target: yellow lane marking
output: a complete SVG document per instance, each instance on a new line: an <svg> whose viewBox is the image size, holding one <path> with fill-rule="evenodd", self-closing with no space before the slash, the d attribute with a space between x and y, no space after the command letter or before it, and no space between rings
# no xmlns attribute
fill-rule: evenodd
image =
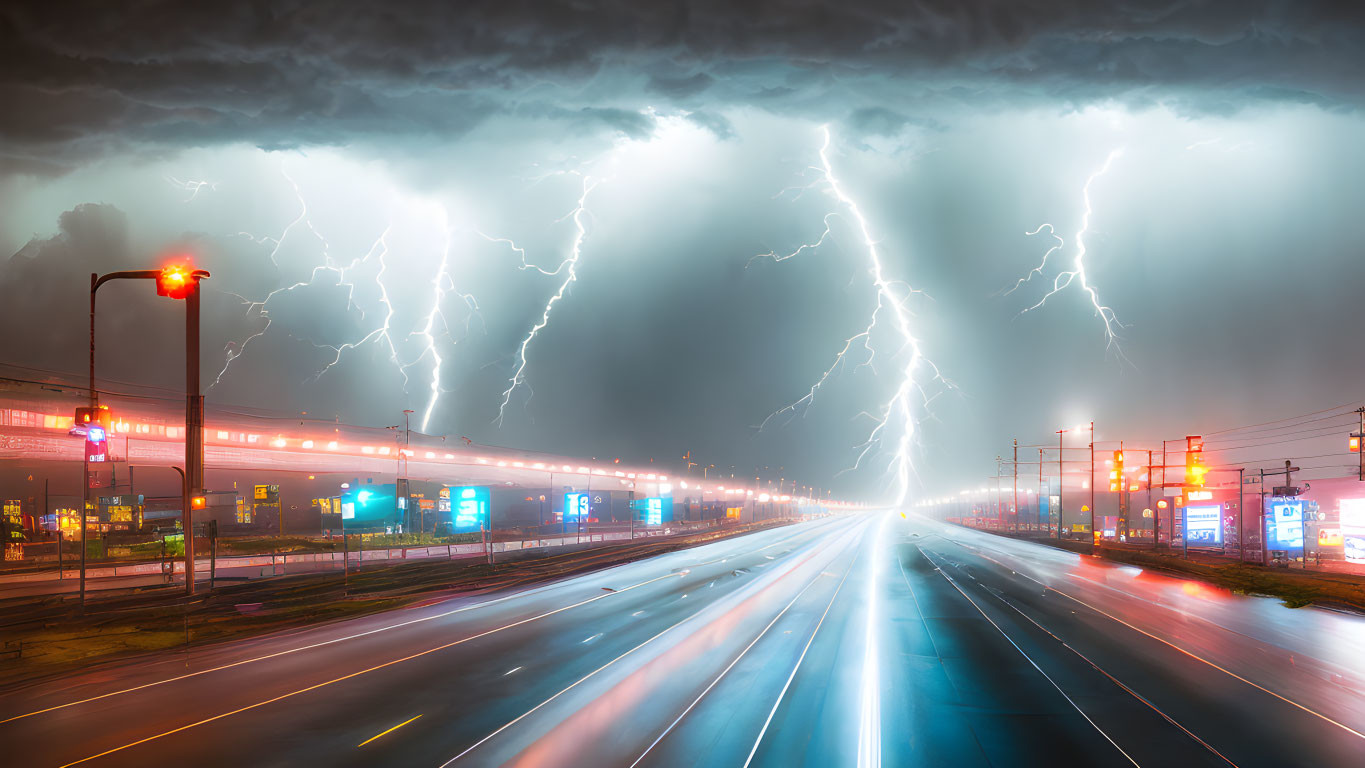
<svg viewBox="0 0 1365 768"><path fill-rule="evenodd" d="M363 747L385 735L414 721L423 715L419 714L403 722L393 726L387 729L359 744L357 747Z"/></svg>

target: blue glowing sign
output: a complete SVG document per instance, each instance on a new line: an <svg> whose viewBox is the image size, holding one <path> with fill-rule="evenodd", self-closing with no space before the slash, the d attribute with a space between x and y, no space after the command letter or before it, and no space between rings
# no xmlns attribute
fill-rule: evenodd
<svg viewBox="0 0 1365 768"><path fill-rule="evenodd" d="M1281 548L1301 548L1303 544L1303 500L1274 500L1271 505L1272 515L1271 534Z"/></svg>
<svg viewBox="0 0 1365 768"><path fill-rule="evenodd" d="M645 518L644 522L648 525L662 525L663 498L647 498L646 503Z"/></svg>
<svg viewBox="0 0 1365 768"><path fill-rule="evenodd" d="M453 488L451 493L453 500L453 525L456 530L480 529L486 519L491 505L490 500L490 488L476 486Z"/></svg>
<svg viewBox="0 0 1365 768"><path fill-rule="evenodd" d="M87 440L91 443L100 443L105 441L106 437L105 431L102 426L93 425L87 426Z"/></svg>
<svg viewBox="0 0 1365 768"><path fill-rule="evenodd" d="M565 499L563 516L564 520L586 520L590 515L590 497L588 493L573 492L565 494Z"/></svg>
<svg viewBox="0 0 1365 768"><path fill-rule="evenodd" d="M1216 548L1222 548L1222 505L1202 505L1185 507L1185 541L1190 546Z"/></svg>

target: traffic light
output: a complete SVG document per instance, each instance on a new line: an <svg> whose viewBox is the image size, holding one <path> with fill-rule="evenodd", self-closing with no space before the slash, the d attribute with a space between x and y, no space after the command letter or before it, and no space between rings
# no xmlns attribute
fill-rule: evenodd
<svg viewBox="0 0 1365 768"><path fill-rule="evenodd" d="M1112 468L1109 474L1110 484L1109 492L1119 492L1123 484L1123 476L1124 462L1122 450L1117 450L1113 452Z"/></svg>
<svg viewBox="0 0 1365 768"><path fill-rule="evenodd" d="M195 281L189 268L182 265L172 265L162 269L156 280L158 295L176 299L185 299L195 288Z"/></svg>
<svg viewBox="0 0 1365 768"><path fill-rule="evenodd" d="M1361 449L1361 437L1353 435L1348 438L1348 446L1349 452L1358 453Z"/></svg>
<svg viewBox="0 0 1365 768"><path fill-rule="evenodd" d="M201 495L191 497L191 510L202 510L206 508L207 500L205 496Z"/></svg>
<svg viewBox="0 0 1365 768"><path fill-rule="evenodd" d="M95 406L75 408L74 426L85 430L85 454L87 462L98 463L106 461L109 432L112 422L111 412L107 406Z"/></svg>
<svg viewBox="0 0 1365 768"><path fill-rule="evenodd" d="M1202 436L1187 436L1185 485L1189 487L1201 487L1205 485L1205 476L1207 471L1202 454L1203 450Z"/></svg>

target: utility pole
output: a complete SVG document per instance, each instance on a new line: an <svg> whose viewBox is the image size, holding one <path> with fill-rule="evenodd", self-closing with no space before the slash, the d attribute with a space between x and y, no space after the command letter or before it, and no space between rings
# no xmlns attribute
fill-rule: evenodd
<svg viewBox="0 0 1365 768"><path fill-rule="evenodd" d="M1365 406L1356 409L1356 413L1359 415L1360 421L1359 430L1350 437L1355 437L1355 444L1359 459L1358 478L1360 481L1365 482Z"/></svg>
<svg viewBox="0 0 1365 768"><path fill-rule="evenodd" d="M1153 548L1156 549L1157 533L1157 525L1159 518L1157 508L1153 506L1152 494L1153 466L1152 468L1153 451L1148 448L1147 477L1147 499L1146 508L1152 512L1153 518Z"/></svg>
<svg viewBox="0 0 1365 768"><path fill-rule="evenodd" d="M1064 487L1064 458L1063 436L1066 430L1062 429L1057 431L1059 438L1058 471L1059 485L1059 489L1057 511L1058 519L1056 533L1056 539L1060 541L1063 523L1062 511L1063 509Z"/></svg>
<svg viewBox="0 0 1365 768"><path fill-rule="evenodd" d="M1014 526L1017 532L1019 515L1018 496L1018 445L1017 438L1013 440L1013 498Z"/></svg>
<svg viewBox="0 0 1365 768"><path fill-rule="evenodd" d="M1243 490L1244 468L1238 467L1238 492L1237 496L1238 504L1238 546L1239 562L1246 562L1244 540L1245 535L1244 520L1244 494Z"/></svg>
<svg viewBox="0 0 1365 768"><path fill-rule="evenodd" d="M1048 534L1046 525L1050 524L1050 513L1049 511L1049 520L1045 524L1041 516L1041 509L1044 499L1043 475L1044 453L1041 447L1039 449L1039 467L1038 494L1036 504L1037 515L1040 525L1044 525L1042 532L1045 538Z"/></svg>
<svg viewBox="0 0 1365 768"><path fill-rule="evenodd" d="M1095 455L1094 451L1095 447L1094 420L1090 421L1090 472L1089 476L1090 496L1090 526L1092 549L1094 548L1097 541L1095 525L1095 486L1094 479Z"/></svg>
<svg viewBox="0 0 1365 768"><path fill-rule="evenodd" d="M203 493L205 485L204 472L204 399L201 393L200 378L200 280L191 278L186 295L186 433L185 437L186 497L183 504L184 536L186 563L186 593L192 596L195 592L195 556L193 514L193 497Z"/></svg>

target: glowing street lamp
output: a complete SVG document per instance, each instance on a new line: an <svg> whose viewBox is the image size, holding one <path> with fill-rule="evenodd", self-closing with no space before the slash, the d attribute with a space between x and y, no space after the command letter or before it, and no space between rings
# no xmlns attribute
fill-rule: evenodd
<svg viewBox="0 0 1365 768"><path fill-rule="evenodd" d="M90 296L89 393L91 407L97 407L98 399L95 387L95 324L97 291L104 283L118 279L155 279L158 295L186 301L186 385L185 480L182 496L183 523L185 532L186 582L187 594L194 594L194 540L191 495L203 493L203 398L201 394L199 342L200 299L199 282L210 277L209 272L192 268L184 264L171 264L157 270L135 270L114 272L102 276L92 272ZM88 498L89 483L87 478L84 493ZM82 602L84 597L84 574L82 574Z"/></svg>

